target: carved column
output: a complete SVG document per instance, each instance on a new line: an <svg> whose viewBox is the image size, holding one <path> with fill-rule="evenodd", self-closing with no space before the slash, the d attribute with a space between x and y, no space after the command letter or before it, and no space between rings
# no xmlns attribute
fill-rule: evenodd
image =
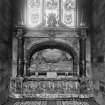
<svg viewBox="0 0 105 105"><path fill-rule="evenodd" d="M24 44L23 31L22 29L18 29L17 32L18 45L17 54L18 52L17 59L17 76L18 76L22 77L24 72Z"/></svg>
<svg viewBox="0 0 105 105"><path fill-rule="evenodd" d="M80 76L83 77L81 76L86 76L86 29L81 29L80 35L81 33L80 42Z"/></svg>

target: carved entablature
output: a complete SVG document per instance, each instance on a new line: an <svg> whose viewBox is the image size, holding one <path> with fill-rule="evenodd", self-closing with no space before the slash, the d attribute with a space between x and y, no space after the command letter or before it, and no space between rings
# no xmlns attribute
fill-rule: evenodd
<svg viewBox="0 0 105 105"><path fill-rule="evenodd" d="M44 29L46 30L39 30L41 31L36 30L28 31L27 32L24 36L24 37L29 38L29 37L34 38L38 37L41 38L47 38L45 37L50 38L52 36L54 36L56 38L62 38L60 37L64 38L69 37L70 38L74 38L72 37L76 38L80 37L80 36L77 31L78 30L67 30L61 29L63 30L59 29L61 30L57 29L59 30L55 29L57 30L48 30Z"/></svg>
<svg viewBox="0 0 105 105"><path fill-rule="evenodd" d="M50 28L61 27L74 28L78 27L78 16L76 4L76 0L26 0L26 21L25 25L31 27L52 27Z"/></svg>

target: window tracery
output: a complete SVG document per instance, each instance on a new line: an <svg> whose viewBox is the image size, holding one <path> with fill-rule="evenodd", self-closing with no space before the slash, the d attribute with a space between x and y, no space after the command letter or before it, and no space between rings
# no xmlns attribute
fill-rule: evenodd
<svg viewBox="0 0 105 105"><path fill-rule="evenodd" d="M71 27L76 27L77 25L77 19L78 21L77 17L76 0L27 0L27 6L26 11L27 9L26 13L27 11L27 24L25 24L33 27L36 27L43 23L45 23L44 26L47 27L57 27L61 25L59 24L62 24L68 27L73 28Z"/></svg>

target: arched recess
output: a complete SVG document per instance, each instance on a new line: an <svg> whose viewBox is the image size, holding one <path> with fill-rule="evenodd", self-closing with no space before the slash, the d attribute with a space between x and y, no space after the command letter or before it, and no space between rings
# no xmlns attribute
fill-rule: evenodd
<svg viewBox="0 0 105 105"><path fill-rule="evenodd" d="M66 52L70 54L73 60L73 67L75 70L73 71L78 71L76 70L77 68L78 63L79 65L78 60L78 56L75 50L74 49L74 48L67 44L63 42L53 41L44 41L46 42L42 42L37 44L35 43L27 52L27 58L26 56L27 64L27 68L30 67L30 62L31 58L33 55L34 54L39 51L41 50L48 49L48 48L53 49L54 48L55 50L55 48Z"/></svg>

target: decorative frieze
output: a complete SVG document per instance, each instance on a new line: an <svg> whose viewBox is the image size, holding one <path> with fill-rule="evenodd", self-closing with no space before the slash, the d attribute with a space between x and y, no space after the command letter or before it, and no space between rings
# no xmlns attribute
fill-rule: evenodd
<svg viewBox="0 0 105 105"><path fill-rule="evenodd" d="M89 103L84 101L83 102L81 101L56 101L56 105L89 105ZM17 102L13 105L48 105L47 102L48 101L25 101L21 102Z"/></svg>
<svg viewBox="0 0 105 105"><path fill-rule="evenodd" d="M13 105L47 105L47 102L45 101L24 101L22 102L15 102L15 104Z"/></svg>
<svg viewBox="0 0 105 105"><path fill-rule="evenodd" d="M63 95L73 93L78 93L79 91L79 86L78 82L66 81L67 82L63 81L27 81L29 82L24 82L23 87L23 93L25 96L28 95L35 94L39 94L39 93L43 95L46 94L59 94L57 95L61 94L65 94Z"/></svg>
<svg viewBox="0 0 105 105"><path fill-rule="evenodd" d="M79 84L79 82L78 81L74 81L66 80L68 81L62 80L37 80L39 79L35 80L23 80L23 78L15 78L17 79L13 79L11 80L10 89L10 93L11 97L15 98L22 96L20 97L40 98L49 98L47 99L52 98L50 99L55 98L74 98L72 97L86 98L93 97L92 86L91 81L85 84ZM80 90L81 88L83 91L82 93ZM85 89L83 87L84 85Z"/></svg>

